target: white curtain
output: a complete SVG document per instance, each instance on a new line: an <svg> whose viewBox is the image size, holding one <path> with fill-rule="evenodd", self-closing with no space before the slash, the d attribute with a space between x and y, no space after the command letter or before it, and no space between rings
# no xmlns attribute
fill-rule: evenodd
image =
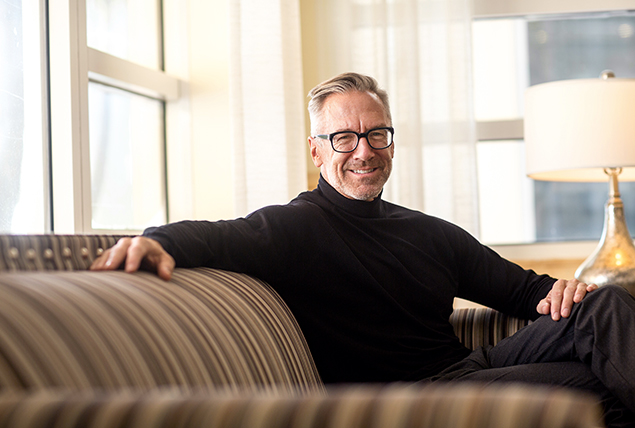
<svg viewBox="0 0 635 428"><path fill-rule="evenodd" d="M230 101L232 112L232 141L234 145L235 197L236 215L241 216L263 206L285 203L307 188L306 148L307 144L304 123L304 99L302 75L299 4L298 0L230 0Z"/></svg>
<svg viewBox="0 0 635 428"><path fill-rule="evenodd" d="M395 131L395 154L393 174L385 189L384 198L405 206L438 216L458 224L478 236L478 197L477 192L475 123L473 118L471 72L471 0L322 0L316 2L319 44L318 59L320 78L325 79L342 71L356 71L374 76L389 93Z"/></svg>

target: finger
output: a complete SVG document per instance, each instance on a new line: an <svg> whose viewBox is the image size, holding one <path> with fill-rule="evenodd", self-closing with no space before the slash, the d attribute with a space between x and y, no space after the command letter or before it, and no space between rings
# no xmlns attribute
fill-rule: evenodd
<svg viewBox="0 0 635 428"><path fill-rule="evenodd" d="M551 316L554 321L558 321L560 319L561 315L562 299L563 301L564 290L566 287L566 281L562 280L558 280L554 284L552 289L550 293L551 297Z"/></svg>
<svg viewBox="0 0 635 428"><path fill-rule="evenodd" d="M89 270L102 270L105 263L108 257L109 251L111 250L107 249L101 255L94 259L94 260L89 268Z"/></svg>
<svg viewBox="0 0 635 428"><path fill-rule="evenodd" d="M129 247L127 250L127 255L125 263L125 271L129 273L137 271L141 265L142 262L147 256L152 254L152 241L150 241L146 238L138 236L131 240ZM149 265L149 270L156 270L156 264L152 263L150 259L146 260L146 264Z"/></svg>
<svg viewBox="0 0 635 428"><path fill-rule="evenodd" d="M102 270L109 269L109 266L107 269L106 264L110 258L112 250L114 246L110 248L105 250L104 251L104 252L94 260L89 268L91 270Z"/></svg>
<svg viewBox="0 0 635 428"><path fill-rule="evenodd" d="M137 237L132 240L128 254L125 270L129 273L139 270L140 268L157 273L158 276L167 281L171 278L175 265L175 261L163 248L157 241L144 237Z"/></svg>
<svg viewBox="0 0 635 428"><path fill-rule="evenodd" d="M126 257L127 249L130 243L130 238L121 238L114 246L104 252L100 257L95 260L91 266L90 270L113 270L118 268Z"/></svg>
<svg viewBox="0 0 635 428"><path fill-rule="evenodd" d="M150 252L141 263L141 268L155 272L161 278L167 281L171 278L175 265L174 259L166 252L163 249L160 245L151 245L153 249Z"/></svg>
<svg viewBox="0 0 635 428"><path fill-rule="evenodd" d="M561 317L568 317L571 313L572 308L574 303L580 300L575 299L582 299L586 293L586 284L581 283L576 279L568 280L563 291L563 296L561 304L560 313Z"/></svg>
<svg viewBox="0 0 635 428"><path fill-rule="evenodd" d="M591 287L595 284L590 284L590 285L583 282L578 282L575 292L574 298L573 299L575 303L578 303L583 300L587 293L591 291L595 288Z"/></svg>
<svg viewBox="0 0 635 428"><path fill-rule="evenodd" d="M166 253L162 258L157 267L157 275L162 279L166 281L170 281L175 266L175 262L173 258Z"/></svg>
<svg viewBox="0 0 635 428"><path fill-rule="evenodd" d="M537 306L537 312L542 315L548 315L550 312L550 303L549 294L548 297L540 301Z"/></svg>

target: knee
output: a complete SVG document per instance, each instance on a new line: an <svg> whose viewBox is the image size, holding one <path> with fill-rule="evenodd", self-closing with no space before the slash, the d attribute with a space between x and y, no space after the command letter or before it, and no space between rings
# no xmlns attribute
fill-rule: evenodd
<svg viewBox="0 0 635 428"><path fill-rule="evenodd" d="M605 285L592 292L588 293L582 301L581 304L588 306L599 305L605 308L606 307L614 304L626 302L632 302L635 300L626 289L620 286L614 285Z"/></svg>
<svg viewBox="0 0 635 428"><path fill-rule="evenodd" d="M595 294L599 296L614 296L621 295L622 297L631 295L627 291L624 287L617 285L606 285L600 287L596 290L588 294L590 296Z"/></svg>

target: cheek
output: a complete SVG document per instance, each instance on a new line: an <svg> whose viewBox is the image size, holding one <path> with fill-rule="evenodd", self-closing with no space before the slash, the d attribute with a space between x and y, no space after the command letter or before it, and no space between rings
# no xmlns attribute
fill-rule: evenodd
<svg viewBox="0 0 635 428"><path fill-rule="evenodd" d="M341 155L337 156L334 156L331 160L330 165L330 169L331 169L340 173L344 170L346 165L347 161L348 158Z"/></svg>

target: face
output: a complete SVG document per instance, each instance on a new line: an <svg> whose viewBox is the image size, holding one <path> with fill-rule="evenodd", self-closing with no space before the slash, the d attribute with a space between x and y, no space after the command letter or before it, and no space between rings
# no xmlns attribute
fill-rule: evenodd
<svg viewBox="0 0 635 428"><path fill-rule="evenodd" d="M370 147L366 138L361 139L357 148L352 153L338 153L333 150L329 140L309 137L310 152L314 163L320 170L325 180L340 193L350 199L370 201L376 198L381 192L390 175L392 168L392 159L394 155L394 144L387 149L377 150ZM348 92L341 94L332 94L325 100L320 120L316 128L319 134L328 134L340 131L353 131L362 133L374 128L387 126L391 125L381 102L377 97L368 93L356 92Z"/></svg>

